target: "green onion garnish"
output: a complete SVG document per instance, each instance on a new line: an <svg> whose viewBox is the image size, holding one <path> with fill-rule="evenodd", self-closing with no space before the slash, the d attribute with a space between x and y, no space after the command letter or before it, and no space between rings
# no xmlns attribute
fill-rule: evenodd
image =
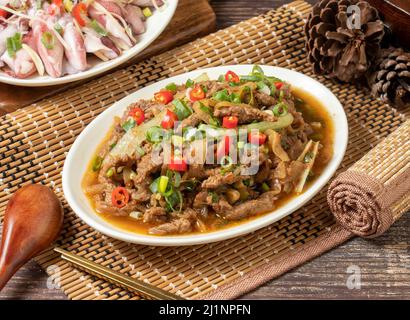
<svg viewBox="0 0 410 320"><path fill-rule="evenodd" d="M165 130L162 128L158 126L153 126L155 127L151 127L147 130L146 135L147 140L152 143L157 143L170 137L169 133Z"/></svg>
<svg viewBox="0 0 410 320"><path fill-rule="evenodd" d="M262 190L266 192L270 190L270 188L267 183L264 182L262 185Z"/></svg>
<svg viewBox="0 0 410 320"><path fill-rule="evenodd" d="M174 94L177 90L177 85L175 83L171 83L169 84L164 88L166 89L173 92Z"/></svg>
<svg viewBox="0 0 410 320"><path fill-rule="evenodd" d="M112 175L113 177L114 171L114 170L115 169L111 168L107 170L106 175L109 179Z"/></svg>
<svg viewBox="0 0 410 320"><path fill-rule="evenodd" d="M192 88L194 85L194 81L190 79L188 79L185 84L186 87L188 88Z"/></svg>
<svg viewBox="0 0 410 320"><path fill-rule="evenodd" d="M223 168L227 168L231 167L231 166L233 163L233 159L229 156L225 156L223 157L222 157L220 161L221 165Z"/></svg>
<svg viewBox="0 0 410 320"><path fill-rule="evenodd" d="M94 18L90 23L90 27L100 35L103 36L107 36L108 34L107 30L105 30Z"/></svg>
<svg viewBox="0 0 410 320"><path fill-rule="evenodd" d="M145 152L143 148L139 146L137 146L136 149L137 153L142 157L144 154L145 156Z"/></svg>
<svg viewBox="0 0 410 320"><path fill-rule="evenodd" d="M92 169L94 172L98 171L101 167L103 160L100 156L96 156L94 160L93 159Z"/></svg>
<svg viewBox="0 0 410 320"><path fill-rule="evenodd" d="M63 29L61 25L57 22L57 23L54 24L54 29L61 35L63 33Z"/></svg>
<svg viewBox="0 0 410 320"><path fill-rule="evenodd" d="M175 113L180 121L186 118L190 115L192 114L192 110L181 100L180 99L176 99L173 102L174 107L175 105Z"/></svg>
<svg viewBox="0 0 410 320"><path fill-rule="evenodd" d="M41 37L41 41L45 48L49 50L53 49L54 47L55 41L54 36L51 32L47 31L43 33Z"/></svg>
<svg viewBox="0 0 410 320"><path fill-rule="evenodd" d="M224 90L218 91L213 95L213 99L215 100L222 101L231 101L230 96L227 90L225 88Z"/></svg>
<svg viewBox="0 0 410 320"><path fill-rule="evenodd" d="M288 106L284 103L277 103L272 110L273 114L276 116L283 116L287 114L288 112Z"/></svg>
<svg viewBox="0 0 410 320"><path fill-rule="evenodd" d="M169 179L167 176L162 176L159 178L158 187L158 191L162 194L164 194L166 191L168 185Z"/></svg>
<svg viewBox="0 0 410 320"><path fill-rule="evenodd" d="M126 131L128 131L136 126L134 125L136 124L134 119L130 117L127 121L122 124L122 128Z"/></svg>
<svg viewBox="0 0 410 320"><path fill-rule="evenodd" d="M21 34L17 32L15 35L6 39L6 46L8 54L11 57L15 57L16 52L20 50L22 47L22 38Z"/></svg>

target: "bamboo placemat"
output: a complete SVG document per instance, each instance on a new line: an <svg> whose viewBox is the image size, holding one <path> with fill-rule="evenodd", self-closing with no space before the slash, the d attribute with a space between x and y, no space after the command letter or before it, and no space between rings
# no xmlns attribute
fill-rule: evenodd
<svg viewBox="0 0 410 320"><path fill-rule="evenodd" d="M305 59L303 32L304 19L312 6L302 1L296 1L266 14L243 22L196 41L81 86L74 91L60 94L3 117L0 126L0 212L3 212L10 195L23 184L40 182L51 186L63 202L65 213L64 229L57 245L96 262L191 299L204 298L233 298L305 261L314 257L350 238L351 234L341 229L336 223L326 203L326 188L300 210L263 229L245 236L221 242L206 245L186 247L154 247L133 245L105 237L83 223L71 210L64 199L61 187L61 171L66 154L76 137L92 119L116 101L144 86L164 78L203 67L240 63L255 63L281 66L302 72L321 81L339 98L348 116L350 133L348 149L339 171L344 171L358 160L384 137L400 126L405 119L404 115L372 98L365 92L347 84L342 85L313 75ZM72 299L140 299L137 295L123 290L69 266L50 250L35 258L61 286L64 292ZM268 265L271 270L262 274L256 274L258 269L264 270ZM283 262L291 256L295 257L293 264ZM322 250L314 249L318 241L322 241Z"/></svg>

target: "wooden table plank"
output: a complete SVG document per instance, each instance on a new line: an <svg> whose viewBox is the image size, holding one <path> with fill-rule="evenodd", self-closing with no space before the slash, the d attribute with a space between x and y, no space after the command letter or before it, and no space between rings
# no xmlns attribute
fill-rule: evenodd
<svg viewBox="0 0 410 320"><path fill-rule="evenodd" d="M410 299L410 214L406 214L385 234L376 239L368 240L356 238L312 261L296 269L244 296L245 299L376 299ZM0 299L66 299L65 295L58 290L52 289L47 289L47 275L32 261L21 269L0 294ZM213 0L211 4L217 15L217 28L223 28L276 7L289 1L282 0L278 1L258 0L251 1L223 0ZM346 285L349 274L347 269L352 266L360 267L362 284L360 289L349 290Z"/></svg>

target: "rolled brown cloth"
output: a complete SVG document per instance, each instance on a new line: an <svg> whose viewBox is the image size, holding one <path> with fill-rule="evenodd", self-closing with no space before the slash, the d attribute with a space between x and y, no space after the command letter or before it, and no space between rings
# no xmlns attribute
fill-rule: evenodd
<svg viewBox="0 0 410 320"><path fill-rule="evenodd" d="M329 186L327 197L328 203L336 219L342 227L361 237L377 237L383 233L402 215L410 209L410 120L407 121L380 143L361 159L345 172L341 173Z"/></svg>

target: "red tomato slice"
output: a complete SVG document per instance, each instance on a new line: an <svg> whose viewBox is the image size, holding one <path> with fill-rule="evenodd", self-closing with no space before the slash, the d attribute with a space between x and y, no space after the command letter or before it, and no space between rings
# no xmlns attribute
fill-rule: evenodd
<svg viewBox="0 0 410 320"><path fill-rule="evenodd" d="M225 76L225 80L228 82L240 83L240 79L238 75L232 71L228 71Z"/></svg>
<svg viewBox="0 0 410 320"><path fill-rule="evenodd" d="M266 141L267 136L264 134L260 132L250 132L248 135L248 141L252 144L261 145L265 143Z"/></svg>
<svg viewBox="0 0 410 320"><path fill-rule="evenodd" d="M140 125L145 120L145 116L144 112L141 108L137 107L131 109L129 113L129 114L135 121L137 125Z"/></svg>
<svg viewBox="0 0 410 320"><path fill-rule="evenodd" d="M155 92L154 99L155 101L163 104L167 104L171 102L173 99L173 95L172 91L168 90L163 90L156 93Z"/></svg>
<svg viewBox="0 0 410 320"><path fill-rule="evenodd" d="M128 191L123 187L118 187L114 189L111 196L112 203L114 207L120 208L124 207L129 201L130 197Z"/></svg>
<svg viewBox="0 0 410 320"><path fill-rule="evenodd" d="M195 87L191 89L189 93L189 97L191 101L196 101L201 100L205 98L205 93L200 85L196 85Z"/></svg>
<svg viewBox="0 0 410 320"><path fill-rule="evenodd" d="M169 129L173 128L176 121L178 121L178 119L177 115L173 112L167 108L166 113L161 123L161 126L165 129Z"/></svg>
<svg viewBox="0 0 410 320"><path fill-rule="evenodd" d="M182 157L176 156L171 156L170 162L168 165L169 169L175 171L182 172L187 171L187 167L188 167L186 162Z"/></svg>
<svg viewBox="0 0 410 320"><path fill-rule="evenodd" d="M283 85L283 82L277 82L276 81L275 86L279 91Z"/></svg>
<svg viewBox="0 0 410 320"><path fill-rule="evenodd" d="M222 125L224 128L231 129L236 128L238 124L238 117L234 116L226 116L222 118L224 119L223 120Z"/></svg>
<svg viewBox="0 0 410 320"><path fill-rule="evenodd" d="M85 4L85 3L80 2L73 7L72 14L73 16L81 27L84 27L86 24L86 19L85 21L87 14L87 7Z"/></svg>

